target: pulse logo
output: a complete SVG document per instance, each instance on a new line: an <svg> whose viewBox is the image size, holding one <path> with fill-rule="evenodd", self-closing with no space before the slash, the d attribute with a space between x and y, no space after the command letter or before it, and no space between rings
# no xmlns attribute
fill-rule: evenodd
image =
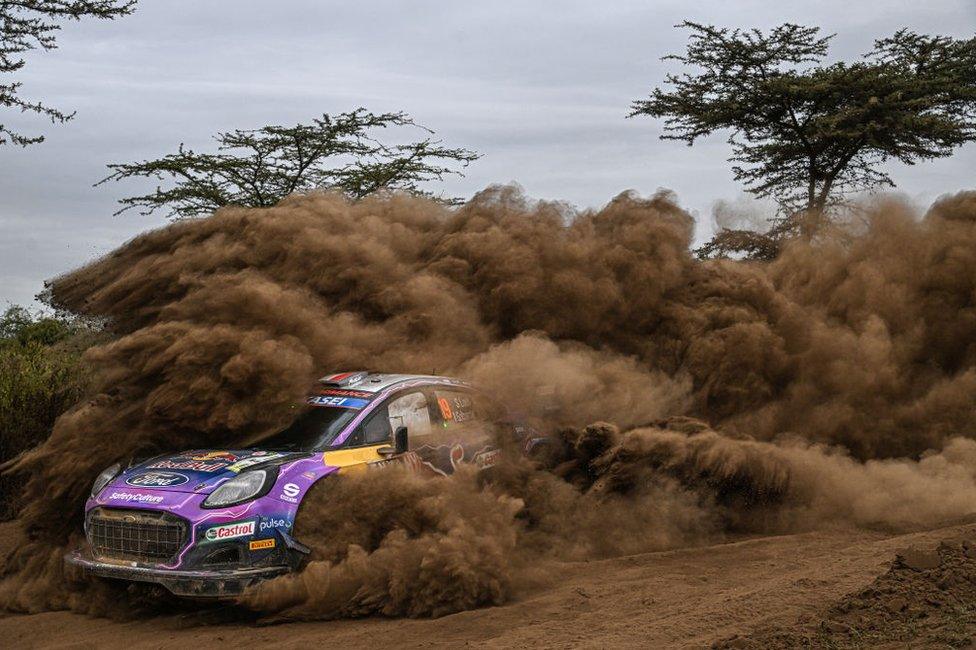
<svg viewBox="0 0 976 650"><path fill-rule="evenodd" d="M270 517L261 521L259 525L259 531L263 532L267 530L272 530L280 528L287 528L292 524L288 519L281 518Z"/></svg>

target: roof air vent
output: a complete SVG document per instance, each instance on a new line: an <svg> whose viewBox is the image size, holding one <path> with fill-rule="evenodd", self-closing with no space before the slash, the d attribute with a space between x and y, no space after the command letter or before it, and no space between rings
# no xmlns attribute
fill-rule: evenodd
<svg viewBox="0 0 976 650"><path fill-rule="evenodd" d="M354 384L364 380L369 375L368 371L354 371L352 372L347 372L330 375L321 378L319 382L328 386L342 387Z"/></svg>

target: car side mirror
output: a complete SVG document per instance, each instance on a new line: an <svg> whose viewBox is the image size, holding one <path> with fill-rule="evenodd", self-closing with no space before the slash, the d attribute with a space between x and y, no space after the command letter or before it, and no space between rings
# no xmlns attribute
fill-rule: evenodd
<svg viewBox="0 0 976 650"><path fill-rule="evenodd" d="M395 453L400 454L405 453L408 448L408 429L404 426L400 426L395 430L394 437L394 441Z"/></svg>

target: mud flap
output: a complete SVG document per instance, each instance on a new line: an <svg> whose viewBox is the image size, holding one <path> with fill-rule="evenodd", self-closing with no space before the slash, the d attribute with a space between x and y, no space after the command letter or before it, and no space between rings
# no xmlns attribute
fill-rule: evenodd
<svg viewBox="0 0 976 650"><path fill-rule="evenodd" d="M286 560L291 570L294 571L300 570L306 563L311 553L311 549L296 540L289 534L283 531L278 531L286 550Z"/></svg>

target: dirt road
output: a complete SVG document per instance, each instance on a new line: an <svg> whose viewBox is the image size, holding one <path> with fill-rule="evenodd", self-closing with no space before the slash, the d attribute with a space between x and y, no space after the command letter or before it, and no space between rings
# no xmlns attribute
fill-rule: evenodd
<svg viewBox="0 0 976 650"><path fill-rule="evenodd" d="M787 626L814 615L846 593L865 585L886 568L897 551L913 545L932 545L941 540L976 539L976 524L970 523L899 536L860 530L839 530L766 538L693 549L637 555L596 562L560 564L549 574L549 586L535 588L507 606L471 611L432 620L390 620L378 619L262 626L247 624L189 625L185 618L174 616L120 623L63 612L0 617L0 635L6 647L45 647L66 648L139 647L180 648L268 642L284 648L324 644L340 647L503 647L508 648L579 647L703 647L718 639L770 625Z"/></svg>

